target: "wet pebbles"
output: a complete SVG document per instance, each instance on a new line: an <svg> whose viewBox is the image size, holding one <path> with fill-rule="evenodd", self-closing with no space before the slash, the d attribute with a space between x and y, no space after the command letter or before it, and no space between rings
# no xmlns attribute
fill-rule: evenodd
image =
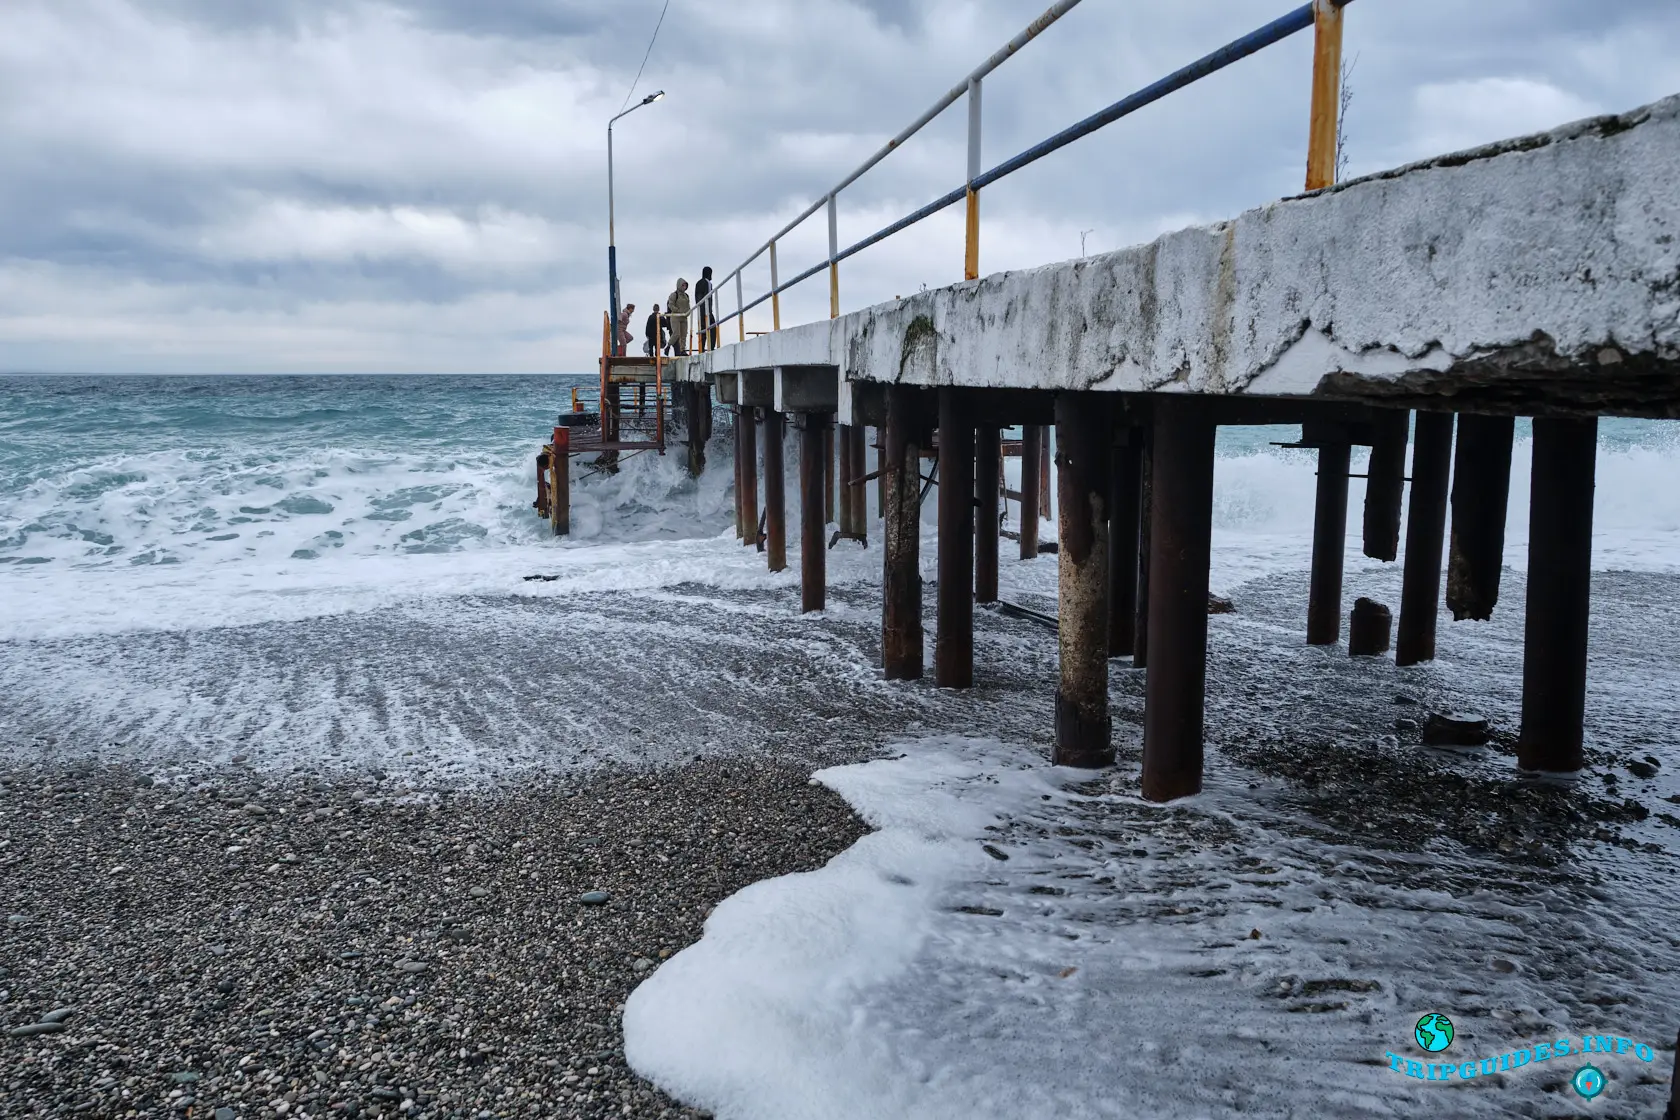
<svg viewBox="0 0 1680 1120"><path fill-rule="evenodd" d="M626 995L663 960L697 938L710 907L752 881L820 865L864 831L841 800L808 781L809 767L735 759L658 772L609 772L495 795L390 798L389 783L307 781L273 785L241 769L214 773L193 787L154 783L135 769L90 766L0 770L0 777L0 1084L0 1116L185 1117L696 1117L635 1076L624 1064L619 1018Z"/></svg>

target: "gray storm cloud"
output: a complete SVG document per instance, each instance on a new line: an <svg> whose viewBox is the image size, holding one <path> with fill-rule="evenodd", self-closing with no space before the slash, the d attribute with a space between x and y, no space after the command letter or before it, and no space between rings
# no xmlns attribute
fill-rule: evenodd
<svg viewBox="0 0 1680 1120"><path fill-rule="evenodd" d="M104 371L544 371L588 369L598 348L605 289L605 122L624 102L661 0L606 4L553 0L317 0L234 6L215 0L8 0L0 27L0 369ZM620 258L625 296L643 306L663 299L676 275L728 269L1034 16L1043 2L673 1L638 92L664 88L668 98L623 120L615 131ZM1349 128L1354 173L1646 101L1680 90L1680 9L1669 0L1618 3L1359 0L1348 12L1347 55L1358 55ZM1045 263L1120 245L1298 190L1304 158L1310 38L1303 35L1068 149L986 193L982 270ZM987 82L985 161L1000 159L1285 10L1289 1L1204 0L1164 6L1087 0ZM841 239L857 238L962 181L964 124L959 106L841 197ZM846 263L841 297L848 308L961 277L960 216L951 212ZM826 232L816 221L789 240L781 260L792 270L820 260ZM786 323L826 314L826 290L816 283L783 304Z"/></svg>

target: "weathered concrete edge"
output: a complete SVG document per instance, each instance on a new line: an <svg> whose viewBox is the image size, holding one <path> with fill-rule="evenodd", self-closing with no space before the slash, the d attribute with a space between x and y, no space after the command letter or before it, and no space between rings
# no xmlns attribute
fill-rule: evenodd
<svg viewBox="0 0 1680 1120"><path fill-rule="evenodd" d="M1680 191L1680 95L1632 111L1419 162L1251 210L1232 221L1172 232L1147 245L954 285L733 345L686 363L689 371L832 363L849 378L927 385L1344 397L1458 397L1520 411L1524 404L1680 416Z"/></svg>

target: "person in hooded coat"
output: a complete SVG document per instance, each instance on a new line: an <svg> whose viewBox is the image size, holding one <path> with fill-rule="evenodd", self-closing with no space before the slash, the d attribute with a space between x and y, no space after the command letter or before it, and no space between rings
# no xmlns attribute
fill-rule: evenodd
<svg viewBox="0 0 1680 1120"><path fill-rule="evenodd" d="M678 278L675 290L669 295L666 307L670 328L670 337L675 355L681 356L687 354L688 332L688 319L691 307L687 281L683 278Z"/></svg>
<svg viewBox="0 0 1680 1120"><path fill-rule="evenodd" d="M655 303L645 322L644 335L644 354L649 357L654 357L662 352L664 345L663 332L664 320L661 315L659 306Z"/></svg>
<svg viewBox="0 0 1680 1120"><path fill-rule="evenodd" d="M701 275L694 288L695 309L698 316L699 330L699 350L717 349L718 333L715 323L715 309L713 301L712 267L704 266Z"/></svg>

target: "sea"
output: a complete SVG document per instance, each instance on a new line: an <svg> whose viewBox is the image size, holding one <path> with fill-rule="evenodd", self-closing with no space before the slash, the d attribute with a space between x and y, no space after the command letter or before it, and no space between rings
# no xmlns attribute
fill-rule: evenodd
<svg viewBox="0 0 1680 1120"><path fill-rule="evenodd" d="M625 1009L626 1050L640 1072L719 1116L1527 1116L1585 1110L1567 1080L1588 1059L1534 1061L1536 1040L1604 1035L1655 1049L1590 1056L1609 1078L1605 1105L1644 1115L1666 1095L1680 983L1680 423L1604 419L1597 462L1587 770L1575 784L1533 783L1514 772L1528 514L1527 426L1519 426L1499 609L1490 623L1442 621L1439 660L1409 669L1303 643L1315 462L1289 427L1220 430L1212 584L1237 610L1210 620L1207 792L1169 808L1144 804L1136 794L1143 675L1116 661L1111 683L1120 765L1100 778L1048 768L1056 640L1037 624L980 610L972 692L878 679L880 534L829 549L829 609L800 616L797 555L783 574L735 537L725 418L697 480L678 453L634 455L612 473L574 464L572 534L556 540L534 512L536 451L583 376L0 376L0 763L138 765L165 788L234 764L279 778L377 772L396 796L419 799L607 766L672 767L698 757L776 755L804 759L877 830L822 871L757 885L719 906L702 940L653 972ZM1471 1076L1410 1077L1414 1019L1450 1014ZM1495 725L1493 745L1459 753L1423 748L1406 723L1434 709L1476 712ZM1004 598L1053 612L1056 556L1019 561L1005 542ZM1367 559L1350 537L1345 591L1398 606L1399 566ZM935 578L934 498L924 507L923 577ZM1473 1062L1526 1049L1529 1059L1479 1075Z"/></svg>

